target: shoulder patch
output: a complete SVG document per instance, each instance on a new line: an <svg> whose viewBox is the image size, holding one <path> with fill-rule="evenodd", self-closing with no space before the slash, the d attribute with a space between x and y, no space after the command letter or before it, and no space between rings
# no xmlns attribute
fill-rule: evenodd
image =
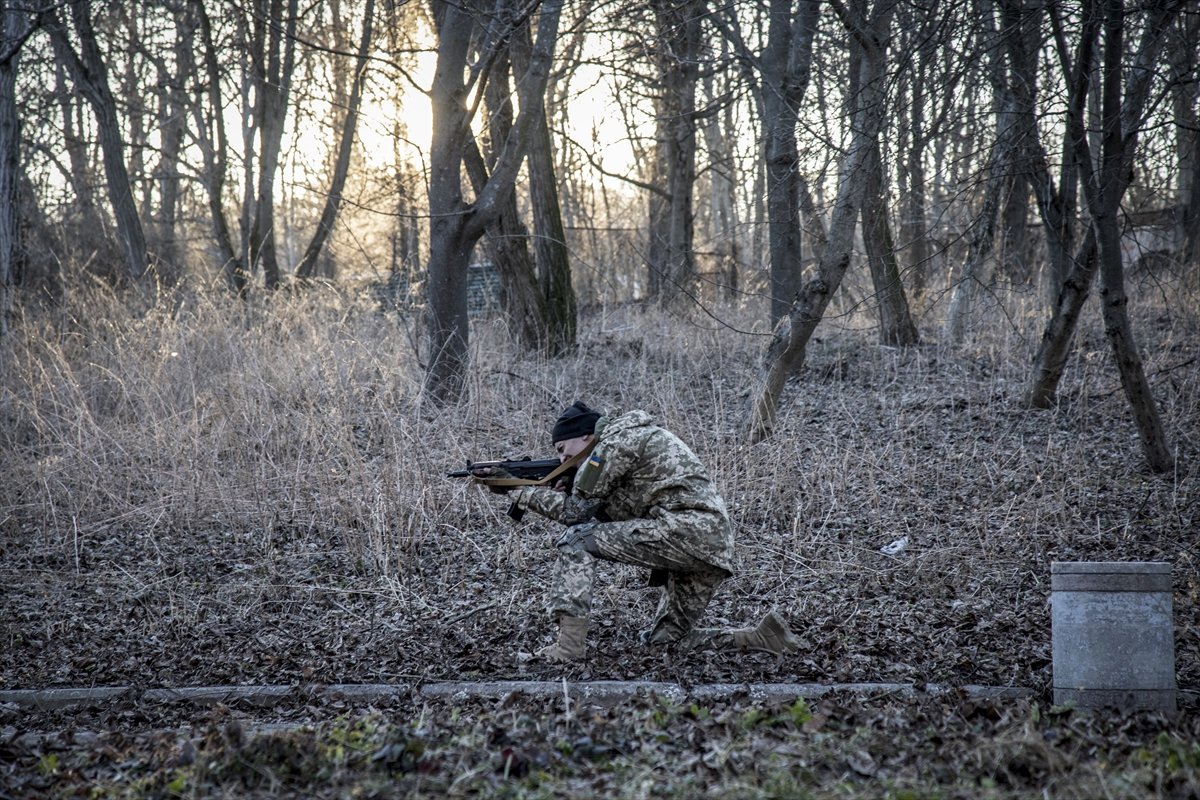
<svg viewBox="0 0 1200 800"><path fill-rule="evenodd" d="M579 468L574 483L575 489L586 495L590 494L596 485L604 465L604 458L598 454L593 452Z"/></svg>

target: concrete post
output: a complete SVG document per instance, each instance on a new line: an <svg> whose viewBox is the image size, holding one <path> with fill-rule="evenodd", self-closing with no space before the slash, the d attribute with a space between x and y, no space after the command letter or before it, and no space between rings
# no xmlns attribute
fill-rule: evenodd
<svg viewBox="0 0 1200 800"><path fill-rule="evenodd" d="M1054 702L1088 708L1110 706L1122 709L1176 709L1171 564L1163 562L1054 562L1052 566L1051 599Z"/></svg>

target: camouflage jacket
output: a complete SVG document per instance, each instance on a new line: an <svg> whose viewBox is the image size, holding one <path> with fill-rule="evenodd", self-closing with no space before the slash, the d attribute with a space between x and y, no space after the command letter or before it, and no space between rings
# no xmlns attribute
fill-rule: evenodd
<svg viewBox="0 0 1200 800"><path fill-rule="evenodd" d="M673 433L655 424L648 412L636 410L613 417L603 417L597 422L595 446L576 474L572 496L543 487L531 490L525 506L545 516L568 525L593 516L602 522L634 530L658 531L675 538L678 545L701 560L732 573L733 536L725 504L696 454Z"/></svg>

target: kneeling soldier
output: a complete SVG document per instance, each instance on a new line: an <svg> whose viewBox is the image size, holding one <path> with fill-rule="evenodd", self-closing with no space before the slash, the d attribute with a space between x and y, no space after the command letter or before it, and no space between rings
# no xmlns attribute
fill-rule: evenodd
<svg viewBox="0 0 1200 800"><path fill-rule="evenodd" d="M725 504L696 455L678 436L655 424L649 414L639 409L608 418L578 401L564 411L552 428L553 444L562 462L588 450L575 476L572 493L543 487L523 487L515 492L515 506L522 511L530 510L569 526L556 544L559 554L549 608L559 625L558 642L538 652L538 656L555 661L572 661L584 657L597 558L651 569L651 584L662 586L662 597L651 627L640 636L648 645L679 642L688 647L706 646L731 650L761 650L777 654L796 650L799 644L782 618L772 610L753 628L726 630L695 627L719 584L732 575L733 536Z"/></svg>

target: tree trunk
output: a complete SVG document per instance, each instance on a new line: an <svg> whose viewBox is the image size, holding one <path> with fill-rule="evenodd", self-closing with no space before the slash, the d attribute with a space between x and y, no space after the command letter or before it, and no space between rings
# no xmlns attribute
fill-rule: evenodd
<svg viewBox="0 0 1200 800"><path fill-rule="evenodd" d="M73 26L80 43L80 52L76 52L57 13L52 11L47 26L57 59L66 66L80 92L92 108L96 121L109 197L121 242L128 277L137 285L141 284L149 268L145 236L134 200L133 189L124 160L124 144L115 102L107 78L107 68L100 50L91 21L89 5L85 0L73 0L70 5Z"/></svg>
<svg viewBox="0 0 1200 800"><path fill-rule="evenodd" d="M1010 127L998 131L990 161L988 179L983 190L982 206L973 223L968 253L956 282L948 310L943 332L947 343L957 346L963 343L975 293L982 283L981 274L984 262L991 253L996 236L996 225L1004 184L1012 167L1014 143L1009 135Z"/></svg>
<svg viewBox="0 0 1200 800"><path fill-rule="evenodd" d="M929 255L926 221L927 200L924 162L925 136L925 113L926 103L920 87L924 86L922 75L926 57L923 51L917 65L917 73L909 85L907 125L901 125L901 156L899 160L899 182L902 195L899 228L899 235L905 260L904 272L908 279L914 296L919 300L925 295Z"/></svg>
<svg viewBox="0 0 1200 800"><path fill-rule="evenodd" d="M661 98L655 98L655 146L646 168L645 182L651 187L647 192L646 299L656 301L660 299L665 277L669 271L671 199L665 187L669 184L669 172L666 142L670 135L665 100Z"/></svg>
<svg viewBox="0 0 1200 800"><path fill-rule="evenodd" d="M961 345L965 337L975 294L983 282L983 266L993 250L1006 187L1011 186L1014 167L1017 161L1016 106L1011 86L1016 80L1006 69L1003 54L999 47L1003 40L996 33L991 10L987 8L982 15L990 57L988 68L995 110L995 136L980 211L971 226L968 254L955 283L943 330L944 339L953 346Z"/></svg>
<svg viewBox="0 0 1200 800"><path fill-rule="evenodd" d="M56 60L54 95L58 100L64 144L68 162L71 195L70 210L84 230L102 231L103 224L97 210L97 203L89 175L87 145L81 132L84 126L76 117L82 112L78 104L72 101L75 94L68 85L67 71L63 62Z"/></svg>
<svg viewBox="0 0 1200 800"><path fill-rule="evenodd" d="M530 235L518 208L516 193L511 191L502 201L499 215L488 228L486 240L494 262L500 274L505 312L521 346L528 351L538 350L543 342L545 308L536 273L536 263L530 249ZM466 147L466 169L477 195L484 191L488 178L488 169L496 167L503 146L511 134L513 121L511 74L513 66L511 39L508 44L499 46L484 90L487 119L484 157L480 157L475 142L468 140ZM517 38L525 25L507 16L494 19L492 24L502 24L513 31L512 38ZM482 47L487 48L493 43L485 40Z"/></svg>
<svg viewBox="0 0 1200 800"><path fill-rule="evenodd" d="M1177 24L1171 46L1170 58L1174 69L1172 95L1175 117L1175 130L1178 167L1176 210L1176 254L1184 270L1200 273L1200 87L1195 79L1198 65L1197 52L1200 47L1200 15L1192 15Z"/></svg>
<svg viewBox="0 0 1200 800"><path fill-rule="evenodd" d="M748 82L754 87L754 96L761 125L762 157L756 170L754 198L754 235L751 258L756 264L761 262L763 220L765 215L767 234L767 257L770 273L770 315L773 326L788 314L801 289L803 257L801 218L802 209L809 226L824 227L801 174L795 130L798 109L810 82L813 44L822 5L812 0L800 0L799 7L793 11L791 0L771 0L768 9L767 43L758 55L751 52L742 35L735 5L728 8L725 16L714 16L714 20L732 46ZM750 68L756 64L759 74Z"/></svg>
<svg viewBox="0 0 1200 800"><path fill-rule="evenodd" d="M770 0L767 46L761 56L763 68L761 96L762 100L767 192L768 244L771 279L771 324L775 325L792 310L802 285L802 244L800 224L800 170L795 130L798 108L809 83L813 42L821 9L819 3L804 1L795 13L791 7L791 0Z"/></svg>
<svg viewBox="0 0 1200 800"><path fill-rule="evenodd" d="M563 1L547 0L542 5L538 33L526 73L518 83L519 115L484 186L470 207L463 199L461 178L472 114L478 102L469 102L469 88L464 78L475 21L467 9L455 2L434 0L434 18L438 36L437 61L431 95L433 123L429 186L430 222L430 252L427 274L426 326L430 350L425 377L425 393L436 406L459 401L464 393L468 356L469 328L466 299L466 273L471 251L488 226L495 221L511 193L531 135L532 125L541 111ZM501 31L491 41L500 42L511 32Z"/></svg>
<svg viewBox="0 0 1200 800"><path fill-rule="evenodd" d="M1174 468L1174 461L1135 340L1127 312L1128 298L1124 289L1124 274L1118 214L1127 183L1124 177L1125 163L1130 160L1124 151L1136 146L1136 127L1124 136L1122 129L1122 72L1125 13L1122 0L1104 0L1105 34L1101 100L1102 128L1102 154L1098 173L1085 182L1085 198L1090 210L1097 237L1102 281L1102 307L1105 326L1124 389L1135 418L1144 454L1153 472L1165 472Z"/></svg>
<svg viewBox="0 0 1200 800"><path fill-rule="evenodd" d="M865 175L864 201L862 211L862 231L879 312L880 324L880 344L896 346L908 346L916 344L919 339L917 328L912 319L902 283L886 209L886 188L879 145L876 141L870 149Z"/></svg>
<svg viewBox="0 0 1200 800"><path fill-rule="evenodd" d="M1095 275L1098 264L1094 229L1089 229L1080 252L1072 261L1072 266L1062 285L1053 314L1042 337L1033 365L1033 381L1026 395L1026 403L1033 408L1048 408L1054 404L1057 389L1068 359L1072 337Z"/></svg>
<svg viewBox="0 0 1200 800"><path fill-rule="evenodd" d="M1180 231L1179 236L1182 242L1180 249L1180 260L1186 269L1191 269L1196 276L1196 288L1200 289L1200 131L1193 131L1191 136L1193 149L1190 161L1189 186L1186 195L1181 196Z"/></svg>
<svg viewBox="0 0 1200 800"><path fill-rule="evenodd" d="M709 237L716 254L717 279L726 299L737 298L739 288L738 267L740 256L736 190L736 161L727 141L734 135L733 103L720 99L711 74L706 76L704 80L706 103L713 105L724 102L721 113L711 113L703 129L706 150L709 157L711 184L709 203L711 222Z"/></svg>
<svg viewBox="0 0 1200 800"><path fill-rule="evenodd" d="M193 10L185 6L174 12L176 28L175 40L173 44L174 73L160 67L158 82L162 89L159 99L159 126L161 152L155 175L159 189L159 204L155 234L159 279L166 286L175 286L182 276L183 254L178 241L178 228L181 199L181 176L180 163L184 137L187 106L185 87L192 83L195 64L192 50L196 33L197 21Z"/></svg>
<svg viewBox="0 0 1200 800"><path fill-rule="evenodd" d="M255 71L255 121L259 137L258 172L256 178L257 191L251 223L249 247L252 269L262 268L265 288L272 290L280 286L281 274L276 243L274 186L281 153L281 143L286 121L294 61L298 0L287 0L286 12L283 7L283 0L257 0L256 25L259 29L255 38L263 47L251 55Z"/></svg>
<svg viewBox="0 0 1200 800"><path fill-rule="evenodd" d="M505 314L517 340L524 349L534 351L541 348L544 316L543 299L538 285L535 262L529 247L529 232L521 219L514 191L501 201L501 209L497 218L487 229L485 240L493 262L499 272ZM479 152L473 140L466 143L465 168L476 192L481 192L488 181L488 171L484 158ZM505 139L511 126L502 122L506 115L489 109L489 127L493 137L501 130L500 142ZM495 87L501 87L499 94L507 96L507 80L500 82L494 74L489 81L487 92L491 96Z"/></svg>
<svg viewBox="0 0 1200 800"><path fill-rule="evenodd" d="M1075 168L1072 161L1062 163L1059 185L1063 190L1057 190L1050 175L1045 152L1039 140L1034 118L1030 113L1028 124L1024 125L1023 139L1027 147L1026 162L1045 237L1045 245L1047 262L1041 280L1044 285L1055 287L1056 297L1058 289L1068 280L1072 269L1071 252L1076 237L1073 210L1074 202L1065 196L1066 191L1073 191Z"/></svg>
<svg viewBox="0 0 1200 800"><path fill-rule="evenodd" d="M192 0L191 10L195 14L201 40L206 92L211 112L205 119L200 103L194 105L194 126L204 162L204 175L207 191L207 204L217 250L220 260L220 270L230 288L240 297L245 297L249 287L249 274L242 259L234 245L225 210L224 189L227 172L228 156L227 132L225 126L221 85L222 75L212 31L212 25L203 0Z"/></svg>
<svg viewBox="0 0 1200 800"><path fill-rule="evenodd" d="M545 353L553 357L575 349L577 329L577 304L560 205L551 134L545 108L532 126L533 135L527 157L531 201L534 225L538 283L542 299L541 336ZM512 48L515 68L523 74L527 69L532 43L528 26L522 24L514 37Z"/></svg>
<svg viewBox="0 0 1200 800"><path fill-rule="evenodd" d="M19 202L18 181L20 173L20 127L16 96L16 80L19 50L32 28L23 13L6 4L0 11L0 364L3 364L4 343L9 332L13 309L16 266L19 256Z"/></svg>
<svg viewBox="0 0 1200 800"><path fill-rule="evenodd" d="M766 438L773 430L780 399L786 380L802 366L807 344L848 267L856 225L863 197L868 156L882 128L885 112L887 45L896 0L878 0L868 19L852 18L844 20L850 34L851 47L861 49L859 88L850 117L851 141L839 171L838 195L834 205L827 243L821 252L817 276L805 285L788 315L776 326L774 339L766 354L763 371L752 399L747 425L747 439L753 443Z"/></svg>
<svg viewBox="0 0 1200 800"><path fill-rule="evenodd" d="M698 0L652 0L659 43L658 57L662 92L661 113L665 119L664 138L657 142L664 152L668 206L661 237L666 239L666 252L658 268L661 272L657 299L662 306L677 307L694 289L695 279L693 190L696 179L696 98L702 3Z"/></svg>
<svg viewBox="0 0 1200 800"><path fill-rule="evenodd" d="M539 283L544 303L544 351L551 356L562 355L575 349L577 332L577 303L557 188L550 131L544 113L533 130L535 139L531 142L528 165L534 224Z"/></svg>
<svg viewBox="0 0 1200 800"><path fill-rule="evenodd" d="M1031 407L1044 408L1053 404L1080 313L1099 263L1097 230L1091 226L1063 284L1034 361L1030 388L1026 394L1026 401ZM1121 166L1116 171L1118 197L1123 195L1133 171L1137 132L1143 123L1143 113L1150 91L1155 61L1170 12L1160 3L1149 9L1155 21L1147 26L1135 57L1131 61L1130 79L1121 103L1119 128L1127 140L1121 149ZM1096 36L1101 18L1097 12L1085 17L1086 23L1080 36L1070 78L1067 146L1071 160L1084 175L1091 173L1091 152L1084 120ZM1061 27L1056 23L1059 50L1064 61L1069 61L1067 44L1061 33ZM1069 221L1058 225L1052 215L1047 220L1047 229L1069 231ZM1068 192L1074 189L1064 188L1061 194L1060 212L1067 218ZM1043 176L1039 182L1049 183ZM1053 233L1047 239L1055 240Z"/></svg>
<svg viewBox="0 0 1200 800"><path fill-rule="evenodd" d="M366 0L362 34L355 64L355 70L342 127L331 184L315 231L295 271L296 277L303 280L315 277L317 264L332 231L341 205L343 192L348 175L352 150L356 132L363 91L367 75L368 58L372 43L372 28L374 13L374 0Z"/></svg>

